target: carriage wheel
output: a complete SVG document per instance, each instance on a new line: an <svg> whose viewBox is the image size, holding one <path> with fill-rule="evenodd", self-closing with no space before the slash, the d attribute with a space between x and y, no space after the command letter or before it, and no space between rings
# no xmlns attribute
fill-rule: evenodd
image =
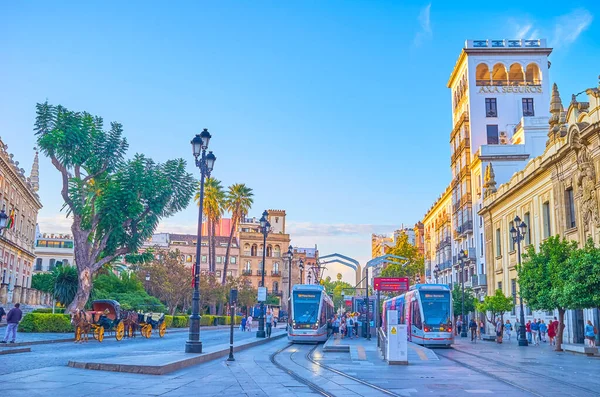
<svg viewBox="0 0 600 397"><path fill-rule="evenodd" d="M101 342L103 341L105 331L103 326L98 326L94 331L94 338Z"/></svg>
<svg viewBox="0 0 600 397"><path fill-rule="evenodd" d="M125 334L125 328L123 323L121 322L120 321L115 330L115 337L117 341L121 341L123 338Z"/></svg>
<svg viewBox="0 0 600 397"><path fill-rule="evenodd" d="M166 332L166 323L162 322L164 323L160 324L158 333L161 338L164 337L164 336Z"/></svg>
<svg viewBox="0 0 600 397"><path fill-rule="evenodd" d="M128 335L127 336L131 338L132 337L134 336L134 329L132 325L129 325L127 331Z"/></svg>
<svg viewBox="0 0 600 397"><path fill-rule="evenodd" d="M77 342L81 341L82 331L81 333L81 329L78 325L75 330L75 342Z"/></svg>
<svg viewBox="0 0 600 397"><path fill-rule="evenodd" d="M99 327L95 325L92 325L93 329L93 338L97 340L98 340L98 331L99 333L98 329Z"/></svg>
<svg viewBox="0 0 600 397"><path fill-rule="evenodd" d="M152 330L152 326L149 324L148 324L144 326L144 331L145 331L143 335L147 338L150 338L151 336Z"/></svg>

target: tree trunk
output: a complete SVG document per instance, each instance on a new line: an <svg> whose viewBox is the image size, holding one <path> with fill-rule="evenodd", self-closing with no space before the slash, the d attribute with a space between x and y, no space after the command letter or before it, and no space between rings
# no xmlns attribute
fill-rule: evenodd
<svg viewBox="0 0 600 397"><path fill-rule="evenodd" d="M563 351L562 347L564 331L565 326L564 323L565 309L560 308L558 309L559 315L559 323L557 331L556 340L556 346L555 351Z"/></svg>
<svg viewBox="0 0 600 397"><path fill-rule="evenodd" d="M234 233L235 233L235 228L237 221L237 219L234 215L231 220L232 224L231 230L230 232L228 244L226 249L224 266L223 270L222 285L226 285L226 276L228 268L230 249Z"/></svg>
<svg viewBox="0 0 600 397"><path fill-rule="evenodd" d="M89 299L92 288L92 275L91 270L87 267L81 267L77 266L79 267L78 278L78 288L73 301L68 305L67 313L73 313L77 310L82 310L85 306Z"/></svg>

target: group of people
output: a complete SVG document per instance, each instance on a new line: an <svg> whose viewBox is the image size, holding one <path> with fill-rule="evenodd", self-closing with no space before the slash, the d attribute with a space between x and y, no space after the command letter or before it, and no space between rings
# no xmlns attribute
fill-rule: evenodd
<svg viewBox="0 0 600 397"><path fill-rule="evenodd" d="M268 310L265 319L265 331L267 337L271 337L272 329L273 327L277 328L277 318L274 314L272 310ZM243 316L240 325L240 331L246 331L251 332L253 325L253 318L251 314L247 316Z"/></svg>
<svg viewBox="0 0 600 397"><path fill-rule="evenodd" d="M550 345L555 345L559 327L559 323L556 317L547 324L541 319L536 319L530 320L525 324L526 338L529 344L539 346L541 341L543 343L549 342ZM505 335L510 341L513 329L518 334L521 324L518 320L514 323L514 329L509 319L503 323L499 317L496 324L496 330L497 342L500 343ZM585 327L585 342L587 346L596 347L596 336L598 332L591 321L589 319Z"/></svg>
<svg viewBox="0 0 600 397"><path fill-rule="evenodd" d="M328 320L328 330L337 340L338 336L342 339L346 337L353 339L354 336L358 337L358 313L348 313L341 316L341 317L336 314Z"/></svg>

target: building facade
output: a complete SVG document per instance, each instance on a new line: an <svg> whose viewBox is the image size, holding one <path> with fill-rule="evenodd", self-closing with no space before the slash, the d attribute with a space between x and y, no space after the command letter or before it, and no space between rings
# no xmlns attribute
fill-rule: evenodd
<svg viewBox="0 0 600 397"><path fill-rule="evenodd" d="M168 236L168 249L171 251L179 250L181 261L187 266L192 267L196 262L197 235L170 233ZM229 238L222 236L215 236L215 274L218 279L221 279L224 269L225 259ZM240 273L239 270L239 256L240 252L238 242L235 237L232 241L229 254L229 263L227 269L227 277L238 277ZM201 244L201 253L200 268L201 272L209 272L209 249L210 239L207 237L202 237Z"/></svg>
<svg viewBox="0 0 600 397"><path fill-rule="evenodd" d="M285 233L285 222L286 214L284 210L268 210L268 220L271 225L271 231L267 236L265 248L263 244L263 235L260 231L260 221L255 218L245 218L239 223L240 267L241 274L248 277L255 288L261 286L262 276L262 261L263 249L265 249L265 286L269 294L280 297L282 302L287 301L287 289L283 287L283 281L288 281L288 274L284 274L284 262L288 262L284 257L290 244L290 235Z"/></svg>
<svg viewBox="0 0 600 397"><path fill-rule="evenodd" d="M0 303L13 302L28 302L35 257L34 249L37 219L38 212L42 207L38 194L39 184L39 174L38 155L36 151L30 177L25 177L25 171L7 150L8 146L0 139L0 206L12 220L12 226L3 230L0 234Z"/></svg>
<svg viewBox="0 0 600 397"><path fill-rule="evenodd" d="M545 146L545 133L550 94L548 56L553 49L546 47L546 40L467 40L447 84L451 91L452 105L452 129L450 135L451 156L450 161L452 176L451 185L452 265L457 276L455 280L473 288L480 300L487 294L485 239L485 231L482 218L477 214L483 203L483 187L486 167L493 162L497 183L505 183L516 172L522 169L530 159L543 153ZM458 258L458 251L467 252L466 264L462 271ZM425 228L425 241L428 232ZM429 231L435 234L435 228Z"/></svg>
<svg viewBox="0 0 600 397"><path fill-rule="evenodd" d="M516 248L509 233L517 214L527 226L522 249L530 245L537 247L549 236L557 235L577 242L582 247L588 237L592 237L596 244L600 243L600 227L598 177L600 166L600 87L586 90L588 102L580 102L573 96L567 110L564 110L557 86L553 85L546 151L528 163L524 169L516 174L506 183L496 188L494 164L487 167L484 195L484 204L479 213L484 219L487 270L490 286L503 291L506 296L513 296L515 307L511 314L513 319L520 315L517 304L518 288ZM567 311L565 341L573 343L583 343L583 326L589 318L595 325L600 323L598 309ZM526 319L538 318L549 319L555 315L551 312L533 312L526 308Z"/></svg>
<svg viewBox="0 0 600 397"><path fill-rule="evenodd" d="M36 229L35 254L34 273L52 271L58 265L62 265L67 266L75 264L74 257L74 241L72 236L67 234L63 234L39 233L39 229Z"/></svg>
<svg viewBox="0 0 600 397"><path fill-rule="evenodd" d="M425 275L427 282L447 284L452 287L456 277L453 270L452 261L453 246L452 231L452 204L451 200L452 194L452 187L448 186L445 191L431 207L424 217L422 222L424 233L424 253Z"/></svg>

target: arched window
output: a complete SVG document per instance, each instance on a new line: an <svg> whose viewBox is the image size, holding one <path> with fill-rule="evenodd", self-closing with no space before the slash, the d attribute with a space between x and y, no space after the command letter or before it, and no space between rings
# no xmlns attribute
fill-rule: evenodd
<svg viewBox="0 0 600 397"><path fill-rule="evenodd" d="M35 270L37 271L41 271L42 269L42 262L43 262L42 258L38 258L36 259L36 263Z"/></svg>
<svg viewBox="0 0 600 397"><path fill-rule="evenodd" d="M535 63L531 63L527 65L525 74L526 80L529 84L538 85L542 84L541 83L541 77L540 70L537 64Z"/></svg>
<svg viewBox="0 0 600 397"><path fill-rule="evenodd" d="M254 244L253 246L252 244L251 251L251 256L257 256L257 249L258 249L256 244Z"/></svg>
<svg viewBox="0 0 600 397"><path fill-rule="evenodd" d="M511 85L523 85L525 80L524 75L523 69L521 65L517 63L513 63L510 67L509 72L509 81Z"/></svg>
<svg viewBox="0 0 600 397"><path fill-rule="evenodd" d="M49 269L47 270L51 271L54 270L56 262L56 261L53 257L51 260L50 258L49 265Z"/></svg>
<svg viewBox="0 0 600 397"><path fill-rule="evenodd" d="M267 248L266 256L269 257L273 256L272 255L272 246L270 245L268 245Z"/></svg>
<svg viewBox="0 0 600 397"><path fill-rule="evenodd" d="M243 273L245 275L250 275L251 273L251 261L247 261L244 266Z"/></svg>
<svg viewBox="0 0 600 397"><path fill-rule="evenodd" d="M273 275L279 275L279 264L280 263L277 262L273 263Z"/></svg>
<svg viewBox="0 0 600 397"><path fill-rule="evenodd" d="M483 63L477 65L476 70L476 86L489 86L491 83L491 78L489 68L487 64Z"/></svg>
<svg viewBox="0 0 600 397"><path fill-rule="evenodd" d="M63 266L69 266L70 264L68 259L63 259L62 262Z"/></svg>
<svg viewBox="0 0 600 397"><path fill-rule="evenodd" d="M272 292L277 293L279 290L279 286L277 281L273 282L273 288Z"/></svg>
<svg viewBox="0 0 600 397"><path fill-rule="evenodd" d="M273 256L276 257L280 257L281 255L281 249L279 245L275 245L274 248L274 252Z"/></svg>
<svg viewBox="0 0 600 397"><path fill-rule="evenodd" d="M251 249L249 244L245 244L244 247L244 255L246 256L250 256L251 254Z"/></svg>
<svg viewBox="0 0 600 397"><path fill-rule="evenodd" d="M497 63L493 68L492 73L492 85L506 85L508 82L508 74L505 65L501 63Z"/></svg>

